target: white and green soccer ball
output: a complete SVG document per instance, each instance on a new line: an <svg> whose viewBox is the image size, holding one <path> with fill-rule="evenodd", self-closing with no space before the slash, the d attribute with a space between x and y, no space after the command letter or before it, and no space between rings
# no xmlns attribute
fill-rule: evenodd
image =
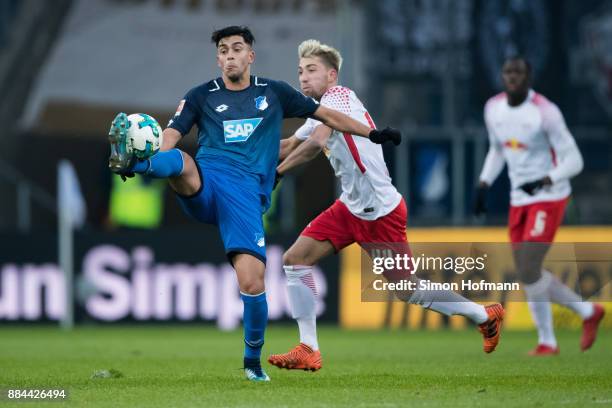
<svg viewBox="0 0 612 408"><path fill-rule="evenodd" d="M127 150L129 154L130 150L138 159L145 160L149 158L158 152L163 142L162 130L159 124L152 116L141 113L128 114L129 127L127 131Z"/></svg>

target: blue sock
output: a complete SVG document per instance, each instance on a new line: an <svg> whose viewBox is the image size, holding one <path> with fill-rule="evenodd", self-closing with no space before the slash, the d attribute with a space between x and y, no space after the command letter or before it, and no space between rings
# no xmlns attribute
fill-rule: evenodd
<svg viewBox="0 0 612 408"><path fill-rule="evenodd" d="M182 173L184 164L181 151L178 149L170 149L172 150L157 153L147 160L139 161L135 162L132 169L135 173L143 174L155 178L161 178L174 177L178 176Z"/></svg>
<svg viewBox="0 0 612 408"><path fill-rule="evenodd" d="M244 307L243 319L245 344L244 357L251 359L260 359L261 351L264 341L264 334L267 323L268 315L268 307L265 292L258 295L246 295L241 292L241 297L243 301Z"/></svg>

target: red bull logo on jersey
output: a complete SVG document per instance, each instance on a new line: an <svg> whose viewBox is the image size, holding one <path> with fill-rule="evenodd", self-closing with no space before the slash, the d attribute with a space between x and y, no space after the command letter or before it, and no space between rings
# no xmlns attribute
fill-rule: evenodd
<svg viewBox="0 0 612 408"><path fill-rule="evenodd" d="M521 142L514 138L513 138L504 142L503 146L514 150L525 150L527 149L527 145Z"/></svg>
<svg viewBox="0 0 612 408"><path fill-rule="evenodd" d="M251 135L252 135L263 119L264 118L252 118L248 119L244 119L223 121L225 143L231 143L244 142L248 140Z"/></svg>

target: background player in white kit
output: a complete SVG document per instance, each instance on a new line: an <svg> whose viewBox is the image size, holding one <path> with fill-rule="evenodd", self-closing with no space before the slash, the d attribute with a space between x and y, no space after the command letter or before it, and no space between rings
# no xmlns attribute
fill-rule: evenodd
<svg viewBox="0 0 612 408"><path fill-rule="evenodd" d="M583 351L589 349L595 340L598 326L604 314L604 309L600 305L582 301L580 297L549 272L542 269L543 261L556 232L563 219L565 208L571 192L569 180L583 169L583 161L579 150L565 123L563 116L556 105L531 89L530 64L523 57L512 57L505 61L502 72L505 91L490 99L486 104L484 114L490 145L479 180L475 209L476 216L485 212L486 191L498 176L507 162L511 185L511 204L509 216L509 231L515 262L539 336L539 345L529 353L535 355L553 355L559 352L553 329L551 306L551 301L567 307L579 314L583 320L583 332L580 346Z"/></svg>
<svg viewBox="0 0 612 408"><path fill-rule="evenodd" d="M404 243L404 251L409 251L406 236L407 208L404 200L391 182L381 148L367 139L337 132L315 120L308 120L291 138L281 141L280 164L276 169L280 176L290 169L315 157L323 150L341 183L342 193L339 199L310 223L283 257L290 306L293 317L297 319L300 333L300 344L287 353L269 356L268 362L282 368L312 370L320 370L322 362L316 334L316 289L311 267L321 259L353 243ZM321 105L344 113L374 129L375 125L368 112L352 90L337 85L342 59L338 51L315 40L308 40L299 45L299 79L302 92L320 101ZM498 343L504 310L499 304L484 307L450 291L434 291L416 290L406 296L408 301L447 315L457 314L466 316L479 325L479 329L484 336L484 352L491 353Z"/></svg>

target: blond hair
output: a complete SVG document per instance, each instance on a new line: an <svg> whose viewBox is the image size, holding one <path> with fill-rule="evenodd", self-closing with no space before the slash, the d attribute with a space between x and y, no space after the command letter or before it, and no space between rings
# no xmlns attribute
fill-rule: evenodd
<svg viewBox="0 0 612 408"><path fill-rule="evenodd" d="M340 52L334 48L325 44L321 44L319 40L309 39L301 43L298 48L298 54L299 58L319 57L325 64L339 72L343 61Z"/></svg>

